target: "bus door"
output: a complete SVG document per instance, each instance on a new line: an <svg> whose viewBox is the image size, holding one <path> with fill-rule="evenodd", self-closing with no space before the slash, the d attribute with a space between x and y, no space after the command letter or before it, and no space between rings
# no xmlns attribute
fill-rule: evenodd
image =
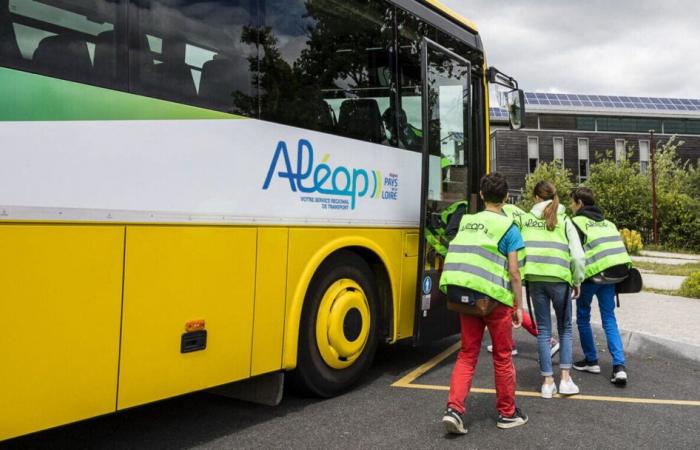
<svg viewBox="0 0 700 450"><path fill-rule="evenodd" d="M446 309L446 296L439 290L439 282L449 241L445 233L447 225L444 212L457 202L469 199L469 134L471 96L470 91L470 63L452 52L425 38L422 50L422 71L423 75L422 98L423 158L421 209L421 235L417 284L417 296L415 330L414 334L416 344L424 343L459 332L458 314Z"/></svg>

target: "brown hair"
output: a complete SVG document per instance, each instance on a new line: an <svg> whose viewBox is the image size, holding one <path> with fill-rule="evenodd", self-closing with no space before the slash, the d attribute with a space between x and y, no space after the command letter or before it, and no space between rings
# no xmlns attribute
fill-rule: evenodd
<svg viewBox="0 0 700 450"><path fill-rule="evenodd" d="M586 187L580 187L573 190L571 194L571 198L576 202L581 201L583 205L587 206L591 206L595 205L595 197L591 189Z"/></svg>
<svg viewBox="0 0 700 450"><path fill-rule="evenodd" d="M557 219L559 204L559 198L555 187L552 183L545 181L541 181L536 184L533 191L533 195L545 200L551 200L551 203L545 208L543 216L546 222L546 226L547 230L552 231L554 230L557 224L558 218Z"/></svg>
<svg viewBox="0 0 700 450"><path fill-rule="evenodd" d="M485 202L494 203L503 203L508 195L508 184L505 177L499 173L494 172L482 177L480 181L480 190L483 195Z"/></svg>

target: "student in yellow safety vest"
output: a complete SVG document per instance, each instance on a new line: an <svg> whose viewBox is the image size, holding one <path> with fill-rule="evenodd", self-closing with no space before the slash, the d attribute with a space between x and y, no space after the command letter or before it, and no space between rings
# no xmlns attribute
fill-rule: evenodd
<svg viewBox="0 0 700 450"><path fill-rule="evenodd" d="M512 328L522 326L521 296L522 292L517 252L524 247L520 232L511 219L503 213L502 206L507 198L508 186L506 178L496 172L482 178L480 184L481 195L486 207L482 213L463 215L457 234L450 244L440 280L440 288L450 298L468 306L484 299L491 305L491 310L484 316L470 315L460 312L461 346L452 374L447 406L442 421L448 433L463 434L467 432L462 419L465 409L465 401L470 389L480 349L484 328L488 327L492 342L498 415L497 428L510 428L525 424L529 418L515 406L515 368L512 361Z"/></svg>
<svg viewBox="0 0 700 450"><path fill-rule="evenodd" d="M570 219L565 214L565 208L560 204L556 189L553 184L546 181L540 181L533 189L534 205L530 212L521 217L521 231L525 244L525 254L522 272L533 302L538 329L538 339L539 361L541 374L544 378L541 390L541 397L550 399L557 390L554 380L550 344L552 334L551 313L550 303L555 310L560 346L559 366L561 370L560 393L566 395L579 394L579 389L570 376L570 370L572 366L572 316L571 291L577 298L584 273L585 259L577 231Z"/></svg>
<svg viewBox="0 0 700 450"><path fill-rule="evenodd" d="M593 192L588 188L581 187L572 192L571 205L574 216L572 220L578 231L585 253L585 277L577 303L577 323L581 345L585 356L583 360L574 363L573 369L594 373L600 373L596 348L590 322L591 305L593 296L597 297L603 327L612 361L613 371L610 379L611 383L621 386L627 385L627 373L622 342L615 315L615 283L622 281L628 276L631 260L622 241L616 226L612 222L605 220L602 211L596 206Z"/></svg>

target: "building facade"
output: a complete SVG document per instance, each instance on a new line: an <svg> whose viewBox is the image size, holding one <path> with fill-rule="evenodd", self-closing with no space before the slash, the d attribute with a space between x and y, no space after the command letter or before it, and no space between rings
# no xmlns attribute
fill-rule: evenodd
<svg viewBox="0 0 700 450"><path fill-rule="evenodd" d="M526 174L533 172L539 163L560 160L571 172L575 183L584 182L590 174L590 166L600 159L608 157L618 159L628 158L640 163L642 171L650 168L651 148L650 130L654 130L654 140L657 146L675 135L686 143L678 149L679 158L697 163L700 156L700 100L563 94L528 93L526 95L526 117L523 128L519 130L509 130L506 111L495 109L491 110L491 150L492 168L507 176L515 197L524 187Z"/></svg>

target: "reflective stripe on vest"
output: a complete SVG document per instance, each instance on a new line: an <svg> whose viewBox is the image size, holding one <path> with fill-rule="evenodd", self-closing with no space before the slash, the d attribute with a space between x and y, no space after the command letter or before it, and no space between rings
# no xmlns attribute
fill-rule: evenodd
<svg viewBox="0 0 700 450"><path fill-rule="evenodd" d="M450 244L440 281L440 289L445 292L449 284L468 288L486 295L509 306L513 305L513 295L508 270L507 257L501 254L498 249L498 245L501 240L513 223L511 218L489 211L485 211L474 215L465 215L461 220L458 233Z"/></svg>
<svg viewBox="0 0 700 450"><path fill-rule="evenodd" d="M585 274L585 278L589 278L611 267L624 264L625 265L631 266L631 259L628 254L616 226L611 222L606 220L600 221L594 221L583 216L577 216L572 219L577 227L584 235L584 246L586 262Z"/></svg>
<svg viewBox="0 0 700 450"><path fill-rule="evenodd" d="M506 215L513 220L516 225L520 229L522 228L520 220L523 215L528 214L520 208L512 204L505 203L502 207L503 210ZM522 270L525 264L525 248L518 250L517 254L521 277L524 275Z"/></svg>
<svg viewBox="0 0 700 450"><path fill-rule="evenodd" d="M546 227L546 220L538 218L529 213L521 217L521 230L525 244L525 263L521 273L526 280L530 277L542 276L558 278L571 284L573 280L571 269L571 259L566 231L566 216L562 214L558 215L557 226L550 232Z"/></svg>

